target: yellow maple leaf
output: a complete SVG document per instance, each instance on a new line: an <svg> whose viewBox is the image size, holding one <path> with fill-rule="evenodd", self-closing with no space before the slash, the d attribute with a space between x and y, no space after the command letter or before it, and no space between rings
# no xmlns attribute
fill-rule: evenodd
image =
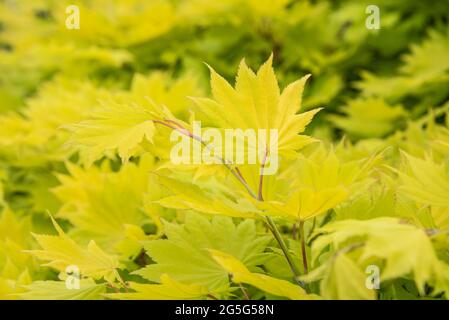
<svg viewBox="0 0 449 320"><path fill-rule="evenodd" d="M315 153L307 157L301 156L282 174L281 178L285 177L291 179L290 177L295 177L294 181L291 185L291 193L284 199L268 199L264 202L256 201L252 200L253 204L257 207L263 210L268 214L296 220L304 221L326 212L341 203L361 192L373 181L369 176L372 167L379 157L375 155L369 158L355 161L344 161L338 158L333 149L329 151L324 148L319 148Z"/></svg>
<svg viewBox="0 0 449 320"><path fill-rule="evenodd" d="M393 170L399 173L399 175L403 183L399 188L399 190L418 203L431 205L439 207L449 207L449 176L446 172L443 166L436 163L428 157L425 159L420 159L404 153L406 165L402 171Z"/></svg>
<svg viewBox="0 0 449 320"><path fill-rule="evenodd" d="M305 300L318 299L319 297L312 294L308 294L300 287L285 280L277 279L264 274L250 272L243 263L232 256L226 253L216 250L209 250L213 258L228 272L232 275L233 282L238 283L244 283L249 284L273 295L284 297L294 300Z"/></svg>
<svg viewBox="0 0 449 320"><path fill-rule="evenodd" d="M86 164L90 165L96 160L102 157L105 152L111 152L117 150L118 154L123 161L127 161L132 155L144 138L151 141L155 131L154 123L148 109L134 105L120 104L113 101L108 101L108 104L104 103L101 108L94 111L91 119L65 127L73 132L73 137L70 143L76 144L80 151L81 157Z"/></svg>
<svg viewBox="0 0 449 320"><path fill-rule="evenodd" d="M313 117L320 109L316 109L300 114L296 114L301 105L301 97L308 75L288 85L281 93L272 65L272 56L261 66L256 74L247 65L243 59L240 64L234 88L221 76L210 67L211 77L211 88L214 99L204 98L192 98L201 111L213 123L219 128L264 129L268 132L273 129L278 130L278 152L286 154L291 153L314 141L313 138L303 135L299 135L311 121ZM269 152L273 145L267 145L265 149Z"/></svg>
<svg viewBox="0 0 449 320"><path fill-rule="evenodd" d="M68 266L75 266L79 269L81 276L90 277L97 279L103 278L108 281L112 282L119 277L117 270L119 267L119 263L116 257L107 254L92 241L88 245L86 249L81 248L78 244L68 237L52 217L53 224L58 233L58 236L46 235L41 235L33 234L37 242L42 248L42 250L29 250L27 251L41 260L48 261L45 265L56 269L65 273Z"/></svg>

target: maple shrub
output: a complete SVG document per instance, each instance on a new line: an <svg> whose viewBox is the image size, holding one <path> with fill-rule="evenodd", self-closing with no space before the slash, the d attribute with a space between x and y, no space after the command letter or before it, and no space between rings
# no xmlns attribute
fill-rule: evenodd
<svg viewBox="0 0 449 320"><path fill-rule="evenodd" d="M106 0L91 1L13 0L0 2L0 299L255 299L315 300L320 299L449 299L449 46L448 1L429 6L420 2L379 0L382 28L374 31L365 25L367 1L314 1ZM67 28L67 6L79 8L79 27Z"/></svg>

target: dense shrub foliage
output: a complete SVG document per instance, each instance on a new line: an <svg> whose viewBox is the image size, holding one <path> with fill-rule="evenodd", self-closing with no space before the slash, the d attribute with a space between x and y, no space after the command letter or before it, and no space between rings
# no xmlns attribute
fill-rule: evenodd
<svg viewBox="0 0 449 320"><path fill-rule="evenodd" d="M368 1L244 0L151 0L0 0L0 299L447 299L449 295L449 42L449 1L377 0L375 4L380 10L380 29L369 29L366 24ZM237 163L214 154L215 162L182 161L176 164L172 156L178 138L207 153L215 146L204 141L201 135L212 128L221 134L228 129L261 131L276 129L278 143L260 143L255 163ZM71 4L79 8L79 28L67 28ZM253 146L249 140L242 146L224 147L224 151L247 154ZM267 174L275 156L278 161L274 174Z"/></svg>

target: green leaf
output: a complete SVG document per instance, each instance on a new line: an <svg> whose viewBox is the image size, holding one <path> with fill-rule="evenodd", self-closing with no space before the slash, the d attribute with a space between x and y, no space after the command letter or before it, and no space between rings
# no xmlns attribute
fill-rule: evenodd
<svg viewBox="0 0 449 320"><path fill-rule="evenodd" d="M82 159L87 165L91 165L95 161L103 157L106 152L117 152L120 157L123 161L127 161L133 154L141 142L145 139L152 141L155 130L152 116L149 110L135 105L120 104L113 101L102 102L102 106L92 113L91 119L76 124L65 126L74 133L70 142L80 151Z"/></svg>
<svg viewBox="0 0 449 320"><path fill-rule="evenodd" d="M165 229L168 240L158 240L148 241L145 245L146 252L156 263L134 272L151 281L159 281L161 275L165 273L175 280L185 283L203 285L211 291L230 286L227 274L211 257L207 250L214 249L229 253L235 256L251 269L262 264L265 258L264 250L270 239L269 237L257 235L255 221L247 220L236 225L230 218L222 217L215 217L209 220L199 214L191 214L186 217L185 225L179 225L172 223L165 223Z"/></svg>
<svg viewBox="0 0 449 320"><path fill-rule="evenodd" d="M312 250L314 262L327 246L331 245L333 250L340 250L351 245L363 244L355 250L361 252L357 261L360 264L368 263L375 264L382 269L381 276L381 281L404 277L413 276L418 289L423 294L426 283L433 286L437 292L448 292L449 284L449 266L439 259L431 241L424 231L412 225L406 224L395 218L387 217L361 221L353 220L344 220L331 223L317 230L315 235L322 234L313 242Z"/></svg>
<svg viewBox="0 0 449 320"><path fill-rule="evenodd" d="M366 283L368 275L364 273L356 263L344 253L336 253L336 257L332 258L319 268L314 270L309 274L303 277L303 279L310 282L311 281L321 280L320 285L320 294L326 299L351 300L374 300L376 296L375 290L367 288Z"/></svg>

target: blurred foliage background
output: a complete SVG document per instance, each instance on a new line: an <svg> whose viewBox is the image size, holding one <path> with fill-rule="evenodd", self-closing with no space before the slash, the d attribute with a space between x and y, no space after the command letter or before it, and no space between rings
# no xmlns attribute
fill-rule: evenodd
<svg viewBox="0 0 449 320"><path fill-rule="evenodd" d="M23 112L30 98L39 94L39 86L62 75L67 78L88 80L98 85L127 88L135 72L146 74L153 71L163 71L173 78L185 74L195 74L202 90L207 90L208 69L202 63L206 62L231 80L242 57L253 67L258 66L273 52L275 68L282 85L303 74L310 73L314 76L306 93L306 107L325 106L320 123L331 137L338 137L338 129L343 129L354 139L386 136L401 127L401 120L420 117L430 108L443 104L448 98L449 39L448 22L449 2L444 0L423 2L400 0L391 1L380 0L375 3L380 9L380 30L369 30L364 26L368 15L365 10L370 1L259 1L227 0L211 2L207 0L173 1L115 1L111 0L81 1L12 1L2 0L0 10L0 112L16 111ZM81 26L79 30L68 30L65 25L66 13L65 8L71 4L79 5L81 13ZM383 127L371 129L372 121L383 122Z"/></svg>

